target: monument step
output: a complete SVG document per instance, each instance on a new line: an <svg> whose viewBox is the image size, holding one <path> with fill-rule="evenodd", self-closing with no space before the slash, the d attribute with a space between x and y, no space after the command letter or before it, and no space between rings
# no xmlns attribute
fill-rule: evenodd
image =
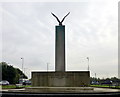
<svg viewBox="0 0 120 97"><path fill-rule="evenodd" d="M70 93L71 91L71 93L82 92L93 92L94 88L92 87L29 87L25 89L25 90L29 92L33 92L46 93L44 92L48 93L52 93L50 92L55 93L66 93L66 92Z"/></svg>

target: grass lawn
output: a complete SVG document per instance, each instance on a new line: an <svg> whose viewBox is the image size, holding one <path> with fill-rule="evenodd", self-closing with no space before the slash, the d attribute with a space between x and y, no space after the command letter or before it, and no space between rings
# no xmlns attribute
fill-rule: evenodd
<svg viewBox="0 0 120 97"><path fill-rule="evenodd" d="M95 87L108 88L116 88L120 89L120 86L116 86L104 85L90 85L91 87Z"/></svg>
<svg viewBox="0 0 120 97"><path fill-rule="evenodd" d="M13 89L20 88L31 87L30 85L19 86L13 85L4 85L0 86L1 87L3 88L1 89Z"/></svg>

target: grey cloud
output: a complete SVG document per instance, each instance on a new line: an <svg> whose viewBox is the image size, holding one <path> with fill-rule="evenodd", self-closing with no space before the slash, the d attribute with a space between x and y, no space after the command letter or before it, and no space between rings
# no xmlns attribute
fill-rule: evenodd
<svg viewBox="0 0 120 97"><path fill-rule="evenodd" d="M21 68L21 62L20 57L24 57L25 59L25 66L29 68L31 70L46 70L46 65L48 61L50 64L50 70L54 70L55 44L55 25L59 25L55 19L51 14L51 12L53 12L61 19L62 19L64 15L70 11L70 15L66 19L63 24L67 25L66 26L66 50L67 70L86 70L87 64L87 62L86 57L90 57L92 63L91 64L91 71L94 72L98 72L98 73L103 70L98 67L103 66L107 69L109 63L110 64L110 68L114 67L114 64L118 63L111 60L117 60L117 25L116 14L111 14L117 12L113 11L117 9L111 5L106 5L106 3L101 4L97 3L89 3L81 2L79 3L24 3L19 3L21 4L15 3L4 3L3 8L3 37L2 35L3 41L3 61L6 61L16 65L16 66ZM116 70L116 67L113 71L110 69L113 74L115 75L116 74L115 70ZM103 75L107 74L104 71ZM112 8L112 12L109 11L111 11Z"/></svg>

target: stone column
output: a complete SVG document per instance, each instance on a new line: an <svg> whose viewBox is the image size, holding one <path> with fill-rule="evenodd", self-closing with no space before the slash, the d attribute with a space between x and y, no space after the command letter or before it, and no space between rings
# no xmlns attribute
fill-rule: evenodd
<svg viewBox="0 0 120 97"><path fill-rule="evenodd" d="M55 71L59 71L64 72L65 70L65 27L63 24L62 26L60 25L55 27L56 29L55 28L56 34L55 47Z"/></svg>

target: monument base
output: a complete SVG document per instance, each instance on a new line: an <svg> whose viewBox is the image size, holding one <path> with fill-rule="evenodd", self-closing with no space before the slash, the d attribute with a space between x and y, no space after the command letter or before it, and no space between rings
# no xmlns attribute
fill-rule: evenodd
<svg viewBox="0 0 120 97"><path fill-rule="evenodd" d="M94 88L92 87L29 87L25 89L27 92L38 93L81 93L79 92L83 93L92 92L94 91Z"/></svg>
<svg viewBox="0 0 120 97"><path fill-rule="evenodd" d="M89 86L90 84L90 72L88 71L69 71L65 72L32 72L32 87L74 87Z"/></svg>

